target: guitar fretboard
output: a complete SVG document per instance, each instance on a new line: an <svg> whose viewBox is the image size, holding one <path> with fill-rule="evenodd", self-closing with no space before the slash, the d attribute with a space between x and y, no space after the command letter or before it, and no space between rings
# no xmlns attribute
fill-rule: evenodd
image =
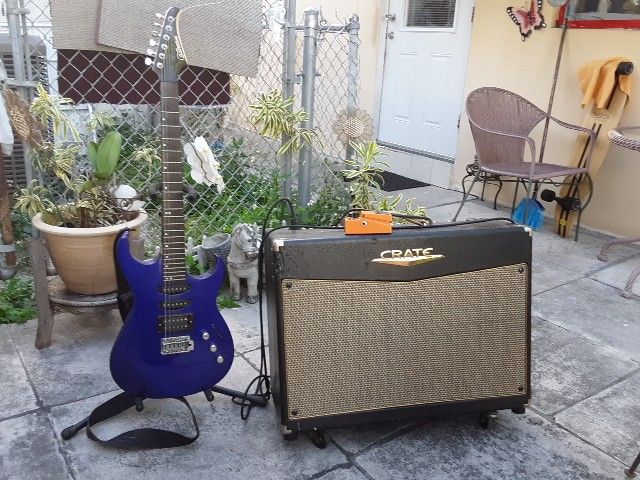
<svg viewBox="0 0 640 480"><path fill-rule="evenodd" d="M161 123L163 196L162 239L163 271L165 286L168 282L173 285L184 283L186 277L184 217L183 182L183 169L180 120L179 111L179 98L177 82L161 82L160 88L161 94Z"/></svg>

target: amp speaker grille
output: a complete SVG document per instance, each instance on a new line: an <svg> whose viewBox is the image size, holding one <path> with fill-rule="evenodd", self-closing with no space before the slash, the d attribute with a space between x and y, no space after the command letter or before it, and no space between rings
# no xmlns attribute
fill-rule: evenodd
<svg viewBox="0 0 640 480"><path fill-rule="evenodd" d="M282 281L284 351L289 419L302 419L399 407L523 395L527 393L528 352L528 273L526 263L409 282L311 280L287 279Z"/></svg>

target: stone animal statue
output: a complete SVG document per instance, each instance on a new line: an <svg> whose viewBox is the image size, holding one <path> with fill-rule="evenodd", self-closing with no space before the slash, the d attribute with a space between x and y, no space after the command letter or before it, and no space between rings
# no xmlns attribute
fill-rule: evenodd
<svg viewBox="0 0 640 480"><path fill-rule="evenodd" d="M231 236L231 249L227 261L227 267L229 276L232 298L237 301L241 299L240 280L243 277L247 282L247 303L252 304L258 302L258 257L260 245L260 241L258 231L256 227L248 224L239 224L234 227Z"/></svg>

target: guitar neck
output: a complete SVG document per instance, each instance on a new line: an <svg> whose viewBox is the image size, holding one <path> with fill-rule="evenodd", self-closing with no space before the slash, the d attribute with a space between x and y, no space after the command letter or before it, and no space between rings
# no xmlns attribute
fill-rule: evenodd
<svg viewBox="0 0 640 480"><path fill-rule="evenodd" d="M186 280L184 214L183 185L183 169L180 118L179 113L179 95L177 82L166 82L162 81L160 85L161 99L161 129L163 184L162 188L163 200L162 231L163 271L165 281L180 282Z"/></svg>

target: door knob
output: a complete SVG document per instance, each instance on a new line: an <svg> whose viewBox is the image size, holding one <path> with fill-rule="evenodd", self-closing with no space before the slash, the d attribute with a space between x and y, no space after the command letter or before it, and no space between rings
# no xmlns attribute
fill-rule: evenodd
<svg viewBox="0 0 640 480"><path fill-rule="evenodd" d="M394 13L390 13L385 15L385 18L390 21L395 21L396 19L396 14Z"/></svg>
<svg viewBox="0 0 640 480"><path fill-rule="evenodd" d="M395 33L392 31L391 31L387 33L386 37L391 40L395 38Z"/></svg>

